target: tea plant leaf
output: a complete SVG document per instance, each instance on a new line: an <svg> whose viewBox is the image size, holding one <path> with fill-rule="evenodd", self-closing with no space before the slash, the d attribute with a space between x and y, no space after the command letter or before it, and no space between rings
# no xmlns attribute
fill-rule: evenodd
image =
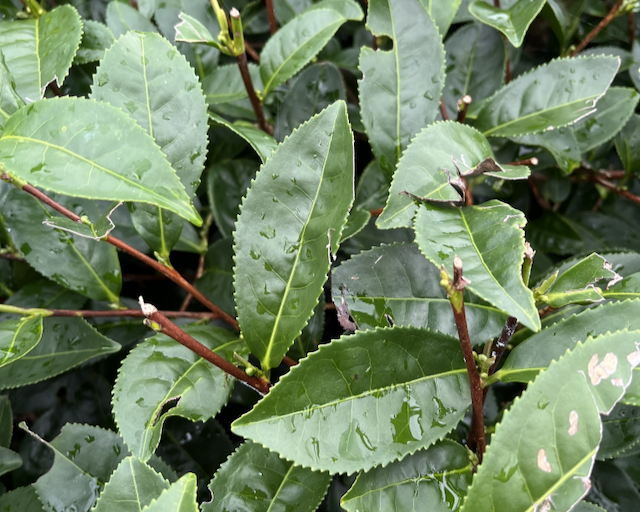
<svg viewBox="0 0 640 512"><path fill-rule="evenodd" d="M636 406L626 405L619 403L607 417L602 419L603 433L602 440L599 447L597 457L598 460L603 460L634 455L640 452L640 408ZM638 376L636 372L634 376Z"/></svg>
<svg viewBox="0 0 640 512"><path fill-rule="evenodd" d="M295 510L301 512L314 512L320 504L331 481L331 474L315 472L307 468L297 466L263 447L250 441L245 441L227 460L216 473L209 486L213 500L202 505L202 512L213 512L223 510L251 510L255 512L267 512L271 510Z"/></svg>
<svg viewBox="0 0 640 512"><path fill-rule="evenodd" d="M12 188L7 195L6 202L2 207L4 220L11 232L13 242L19 248L27 262L39 272L65 287L97 300L106 300L117 305L121 286L120 265L115 247L104 244L99 244L92 240L61 231L57 231L42 223L52 218L47 208L32 196L16 188Z"/></svg>
<svg viewBox="0 0 640 512"><path fill-rule="evenodd" d="M30 317L25 317L15 320L6 320L0 324L0 368L4 367L18 361L31 351L41 340L43 329L42 320L42 316L32 316Z"/></svg>
<svg viewBox="0 0 640 512"><path fill-rule="evenodd" d="M147 464L135 456L129 456L121 461L98 499L92 512L110 512L116 509L121 512L139 512L156 499L160 497L165 490L170 488L169 482Z"/></svg>
<svg viewBox="0 0 640 512"><path fill-rule="evenodd" d="M625 170L630 173L640 174L640 116L634 113L620 133L618 133L615 139L615 144L616 150Z"/></svg>
<svg viewBox="0 0 640 512"><path fill-rule="evenodd" d="M80 64L84 64L101 60L104 57L105 51L111 47L115 41L115 37L109 28L105 25L95 21L87 20L83 20L83 33L82 40L76 54L74 62Z"/></svg>
<svg viewBox="0 0 640 512"><path fill-rule="evenodd" d="M82 37L82 22L75 8L70 5L63 5L45 13L40 18L12 21L3 21L0 25L0 50L4 54L6 65L15 80L17 94L29 103L41 99L48 84L55 81L60 87L67 76Z"/></svg>
<svg viewBox="0 0 640 512"><path fill-rule="evenodd" d="M458 509L466 492L467 487L471 481L471 466L467 450L461 445L450 440L443 440L426 449L415 453L384 467L377 467L368 472L360 474L352 486L341 499L341 506L349 512L365 510L369 512L384 512L392 510L396 512L416 512L416 503L421 503L432 512L447 512Z"/></svg>
<svg viewBox="0 0 640 512"><path fill-rule="evenodd" d="M106 53L95 74L91 97L120 108L136 120L154 139L179 177L188 196L192 198L199 183L206 156L208 123L207 110L200 84L193 70L184 57L167 40L156 34L143 34L131 32L120 38ZM132 211L132 222L138 232L151 248L166 259L179 238L184 221L176 216L157 207L134 204Z"/></svg>
<svg viewBox="0 0 640 512"><path fill-rule="evenodd" d="M461 197L458 191L449 182L459 177L457 168L466 173L477 168L479 164L494 156L491 146L484 136L469 126L451 121L436 123L422 130L412 141L399 163L392 182L386 206L376 223L380 230L401 227L411 227L417 207L413 199L402 192L406 191L423 198L438 201L460 201ZM502 166L498 165L501 172L489 172L485 174L511 180L510 172L514 171L514 166ZM515 172L524 174L520 176L515 175L517 180L526 177L529 171L525 165Z"/></svg>
<svg viewBox="0 0 640 512"><path fill-rule="evenodd" d="M150 32L157 32L156 28L150 20L144 16L137 10L125 3L116 1L112 1L107 5L106 14L106 23L108 27L113 33L116 39L129 31Z"/></svg>
<svg viewBox="0 0 640 512"><path fill-rule="evenodd" d="M232 123L219 116L210 112L209 115L210 119L216 123L224 126L228 128L236 134L241 137L249 143L263 163L271 156L272 152L276 150L278 144L272 137L250 123L243 121L236 121Z"/></svg>
<svg viewBox="0 0 640 512"><path fill-rule="evenodd" d="M570 127L564 127L555 130L515 137L510 137L510 140L526 146L542 147L551 153L559 167L568 175L581 165L581 151L574 130Z"/></svg>
<svg viewBox="0 0 640 512"><path fill-rule="evenodd" d="M371 213L367 210L356 208L352 208L347 219L340 241L341 245L346 240L354 236L362 230L367 225L371 218Z"/></svg>
<svg viewBox="0 0 640 512"><path fill-rule="evenodd" d="M450 116L455 117L457 110L457 102L466 95L470 95L474 102L479 102L487 98L503 85L506 56L506 48L502 38L499 33L488 26L476 23L463 26L447 39L445 44L446 56L446 73L445 86L442 92L442 98Z"/></svg>
<svg viewBox="0 0 640 512"><path fill-rule="evenodd" d="M0 475L3 475L16 469L23 465L22 457L17 453L9 449L4 447L0 447Z"/></svg>
<svg viewBox="0 0 640 512"><path fill-rule="evenodd" d="M458 339L440 333L411 327L397 327L370 331L360 331L322 346L291 369L253 409L232 424L232 431L261 444L296 464L334 473L351 473L386 464L435 443L459 423L470 403L470 395L465 367Z"/></svg>
<svg viewBox="0 0 640 512"><path fill-rule="evenodd" d="M321 294L317 305L312 316L300 335L296 339L289 351L288 355L296 360L306 357L309 353L315 351L321 343L324 330L325 320L325 301L324 294Z"/></svg>
<svg viewBox="0 0 640 512"><path fill-rule="evenodd" d="M480 21L501 31L516 48L522 45L526 32L530 25L545 5L546 0L520 0L511 5L509 9L503 9L494 6L483 0L479 0L472 3L469 7L469 12Z"/></svg>
<svg viewBox="0 0 640 512"><path fill-rule="evenodd" d="M0 369L0 389L8 389L32 384L53 377L94 358L118 352L121 348L120 344L105 337L83 319L79 318L70 318L56 317L44 319L42 339L29 353L9 366Z"/></svg>
<svg viewBox="0 0 640 512"><path fill-rule="evenodd" d="M215 104L226 103L243 99L248 97L247 91L242 78L239 68L236 64L232 64L218 67L204 78L202 87L204 91L207 104ZM250 62L248 66L253 85L256 89L261 90L263 86L258 66Z"/></svg>
<svg viewBox="0 0 640 512"><path fill-rule="evenodd" d="M359 85L362 121L376 159L389 180L401 155L411 140L420 129L434 121L438 110L440 94L444 84L444 73L445 57L441 39L435 26L423 6L417 0L372 0L367 19L367 28L377 36L385 35L393 39L393 50L386 52L363 47L360 55L359 68L364 75ZM417 24L421 25L421 30L411 30Z"/></svg>
<svg viewBox="0 0 640 512"><path fill-rule="evenodd" d="M421 205L415 219L416 242L424 255L438 267L445 266L449 275L453 275L453 260L455 255L460 257L464 266L464 276L471 282L466 286L472 292L515 318L534 331L540 330L540 319L531 292L522 281L521 269L525 250L523 228L526 222L524 214L497 200L492 200L482 205L459 208L445 208L429 205Z"/></svg>
<svg viewBox="0 0 640 512"><path fill-rule="evenodd" d="M8 119L0 139L0 159L3 169L39 187L72 196L98 199L145 202L169 209L197 225L201 225L201 219L190 203L184 187L152 138L130 117L115 107L87 99L67 97L37 101L21 108Z"/></svg>
<svg viewBox="0 0 640 512"><path fill-rule="evenodd" d="M440 271L421 254L416 244L402 244L374 248L353 257L334 270L332 276L332 296L335 303L340 305L343 293L351 315L361 329L389 326L388 314L396 326L415 326L439 331L452 336L458 336L450 303L440 283ZM467 295L465 307L472 344L479 344L499 335L508 316L496 308L475 302Z"/></svg>
<svg viewBox="0 0 640 512"><path fill-rule="evenodd" d="M355 7L355 13L353 8L341 8L342 14L333 8L339 8L339 4L326 6L327 8L317 8L309 10L296 17L275 33L266 43L261 53L260 72L264 86L263 94L265 98L278 86L293 76L307 64L326 44L333 36L340 26L349 20L361 21L363 14L359 7L353 2L346 3ZM327 0L316 5L324 7Z"/></svg>
<svg viewBox="0 0 640 512"><path fill-rule="evenodd" d="M462 0L451 0L447 2L443 2L436 0L420 0L420 1L437 27L439 31L441 38L444 38L456 14L462 3Z"/></svg>
<svg viewBox="0 0 640 512"><path fill-rule="evenodd" d="M277 366L310 317L326 280L330 264L328 251L336 254L340 236L353 200L353 138L348 121L345 102L338 101L293 132L262 167L243 201L234 236L235 263L234 280L237 312L242 334L253 354L260 360L263 369L268 370Z"/></svg>
<svg viewBox="0 0 640 512"><path fill-rule="evenodd" d="M598 102L596 112L588 117L577 122L574 127L575 135L582 153L592 150L610 140L621 131L633 113L640 99L640 95L633 89L620 87L611 87Z"/></svg>
<svg viewBox="0 0 640 512"><path fill-rule="evenodd" d="M144 508L142 512L198 512L198 505L196 500L197 486L197 478L195 474L191 473L187 473L160 494L157 499Z"/></svg>
<svg viewBox="0 0 640 512"><path fill-rule="evenodd" d="M13 430L13 417L9 396L3 395L0 398L0 446L5 447L9 447L11 442Z"/></svg>
<svg viewBox="0 0 640 512"><path fill-rule="evenodd" d="M19 487L0 496L0 506L4 510L19 510L22 512L43 512L43 508L36 491L32 484L28 486Z"/></svg>
<svg viewBox="0 0 640 512"><path fill-rule="evenodd" d="M571 124L595 112L596 104L607 90L618 70L620 62L618 58L606 56L593 56L554 60L518 77L500 89L484 103L474 126L486 136L498 137L502 136L511 137L544 131L550 128L557 128Z"/></svg>
<svg viewBox="0 0 640 512"><path fill-rule="evenodd" d="M492 436L490 445L468 491L462 510L475 512L528 511L551 505L557 510L570 510L591 488L590 475L601 438L600 414L608 414L623 395L631 380L632 371L640 362L640 350L637 331L622 331L589 338L584 344L580 343L570 352L554 363L534 381L506 413Z"/></svg>
<svg viewBox="0 0 640 512"><path fill-rule="evenodd" d="M203 24L193 17L183 12L179 14L180 23L175 26L175 41L197 44L203 44L214 47L220 50L224 48Z"/></svg>
<svg viewBox="0 0 640 512"><path fill-rule="evenodd" d="M147 461L158 446L164 421L170 416L182 416L192 421L205 420L214 416L227 401L235 380L219 369L167 336L160 334L147 339L132 350L124 360L118 374L113 393L113 412L119 431L133 454ZM189 334L193 336L210 349L229 360L233 360L233 352L248 355L241 341L228 331L219 327L200 325L193 325L182 328Z"/></svg>
<svg viewBox="0 0 640 512"><path fill-rule="evenodd" d="M527 382L535 378L538 373L548 367L552 360L557 360L568 350L572 350L578 342L584 342L588 336L594 337L617 331L621 329L640 330L640 299L605 304L596 308L586 310L547 327L518 345L514 349L507 358L502 368L495 374L496 378L504 382L516 381L521 382Z"/></svg>
<svg viewBox="0 0 640 512"><path fill-rule="evenodd" d="M640 273L635 273L628 276L621 281L607 289L602 291L603 297L610 300L620 300L640 298Z"/></svg>
<svg viewBox="0 0 640 512"><path fill-rule="evenodd" d="M216 303L223 310L233 316L236 316L234 299L233 276L233 250L231 238L224 238L216 242L210 246L206 254L203 274L195 283L196 288L200 291L208 298Z"/></svg>
<svg viewBox="0 0 640 512"><path fill-rule="evenodd" d="M7 67L5 61L4 54L0 50L0 134L3 129L6 121L12 114L25 104L23 99L16 93L16 87L14 79Z"/></svg>

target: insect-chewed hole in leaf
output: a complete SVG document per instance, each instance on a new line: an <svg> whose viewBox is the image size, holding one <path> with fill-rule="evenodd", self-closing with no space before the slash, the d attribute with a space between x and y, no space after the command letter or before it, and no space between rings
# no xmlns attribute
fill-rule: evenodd
<svg viewBox="0 0 640 512"><path fill-rule="evenodd" d="M173 408L177 406L180 401L180 397L174 397L165 401L159 409L153 419L153 426L155 426L160 418Z"/></svg>

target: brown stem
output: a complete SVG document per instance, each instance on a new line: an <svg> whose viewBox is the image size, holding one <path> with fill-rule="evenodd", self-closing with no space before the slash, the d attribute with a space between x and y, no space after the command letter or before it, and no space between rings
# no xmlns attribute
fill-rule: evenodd
<svg viewBox="0 0 640 512"><path fill-rule="evenodd" d="M144 314L139 310L135 309L113 310L78 310L56 309L44 309L50 314L47 316L58 317L73 317L92 318L115 317L120 317L143 318ZM170 318L210 319L212 320L220 317L216 313L210 312L162 311L161 313Z"/></svg>
<svg viewBox="0 0 640 512"><path fill-rule="evenodd" d="M260 56L255 49L249 42L245 40L245 50L254 61L259 64L260 62Z"/></svg>
<svg viewBox="0 0 640 512"><path fill-rule="evenodd" d="M4 259L16 261L25 261L24 258L20 257L15 254L11 253L0 253L0 259Z"/></svg>
<svg viewBox="0 0 640 512"><path fill-rule="evenodd" d="M537 158L534 157L523 160L511 162L504 165L523 166L527 165L526 166L530 165L537 166L539 162Z"/></svg>
<svg viewBox="0 0 640 512"><path fill-rule="evenodd" d="M383 208L381 208L374 210L370 211L370 213L372 217L376 217L380 216L383 210Z"/></svg>
<svg viewBox="0 0 640 512"><path fill-rule="evenodd" d="M139 8L137 0L129 0L129 5L133 8L137 10L139 9Z"/></svg>
<svg viewBox="0 0 640 512"><path fill-rule="evenodd" d="M542 209L547 210L551 210L552 208L550 204L547 199L543 197L539 189L535 179L530 176L529 175L528 182L534 197Z"/></svg>
<svg viewBox="0 0 640 512"><path fill-rule="evenodd" d="M609 12L585 37L576 47L571 53L568 57L572 57L579 53L602 31L614 18L622 5L624 0L618 0Z"/></svg>
<svg viewBox="0 0 640 512"><path fill-rule="evenodd" d="M633 11L632 11L628 13L628 31L630 50L631 48L632 51L635 38L635 22L634 15Z"/></svg>
<svg viewBox="0 0 640 512"><path fill-rule="evenodd" d="M510 61L508 51L508 47L507 49L506 59L505 68L506 68L505 73L505 83L508 84L512 79L512 74Z"/></svg>
<svg viewBox="0 0 640 512"><path fill-rule="evenodd" d="M450 119L449 118L442 96L440 99L440 109L442 118L446 121Z"/></svg>
<svg viewBox="0 0 640 512"><path fill-rule="evenodd" d="M470 95L465 95L462 99L458 101L457 106L458 107L457 122L464 123L468 109L471 103L472 103L472 99Z"/></svg>
<svg viewBox="0 0 640 512"><path fill-rule="evenodd" d="M557 308L552 307L551 305L548 305L543 308L544 309L539 310L539 317L542 318L555 311L556 311Z"/></svg>
<svg viewBox="0 0 640 512"><path fill-rule="evenodd" d="M277 22L276 18L273 4L273 0L266 0L266 5L269 23L270 31L271 35L275 34L277 30Z"/></svg>
<svg viewBox="0 0 640 512"><path fill-rule="evenodd" d="M496 371L500 361L518 325L518 321L516 317L508 317L500 335L493 343L491 349L490 357L495 357L495 361L490 368L487 375L492 375Z"/></svg>
<svg viewBox="0 0 640 512"><path fill-rule="evenodd" d="M628 191L619 188L614 184L604 178L592 173L587 174L587 178L591 181L600 185L637 204L640 204L640 197L635 195Z"/></svg>
<svg viewBox="0 0 640 512"><path fill-rule="evenodd" d="M272 130L266 121L262 107L254 89L248 67L246 53L242 53L236 57L237 62L241 73L242 78L250 100L258 122L259 127L264 131L270 135L272 134Z"/></svg>
<svg viewBox="0 0 640 512"><path fill-rule="evenodd" d="M163 314L150 304L145 304L141 299L141 308L143 313L150 322L144 322L151 327L155 329L160 328L160 332L169 336L192 351L232 376L250 386L263 395L267 394L270 387L269 383L261 379L248 375L242 370L218 355L192 337L177 326Z"/></svg>
<svg viewBox="0 0 640 512"><path fill-rule="evenodd" d="M52 93L58 97L62 97L63 95L59 88L55 82L56 81L53 81L48 84L48 88Z"/></svg>

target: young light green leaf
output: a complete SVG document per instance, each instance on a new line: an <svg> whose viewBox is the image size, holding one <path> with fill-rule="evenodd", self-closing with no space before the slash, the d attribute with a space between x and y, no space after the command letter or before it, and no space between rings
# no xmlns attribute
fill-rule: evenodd
<svg viewBox="0 0 640 512"><path fill-rule="evenodd" d="M402 193L406 191L419 197L438 201L460 201L461 197L459 191L449 182L458 178L458 169L462 174L478 170L480 164L494 157L490 144L484 136L469 126L451 121L436 123L422 130L412 141L399 163L392 182L386 206L375 224L381 229L386 229L411 226L417 207L412 197ZM513 170L513 166L502 166L498 165L499 172L485 172L484 174L510 179L509 173ZM517 173L525 173L520 177L525 177L530 170L525 166L521 166Z"/></svg>
<svg viewBox="0 0 640 512"><path fill-rule="evenodd" d="M226 103L243 99L248 97L247 91L242 78L239 68L236 64L231 64L218 67L204 78L202 87L204 91L207 104L215 104ZM262 81L260 76L259 67L253 63L249 63L248 66L253 85L258 90L262 89Z"/></svg>
<svg viewBox="0 0 640 512"><path fill-rule="evenodd" d="M9 511L14 510L22 512L43 512L44 510L41 502L33 485L22 487L20 487L11 491L7 492L0 496L0 509Z"/></svg>
<svg viewBox="0 0 640 512"><path fill-rule="evenodd" d="M143 512L198 512L198 505L196 500L197 486L197 478L195 474L191 473L187 473L169 487L162 492L158 498L143 509Z"/></svg>
<svg viewBox="0 0 640 512"><path fill-rule="evenodd" d="M210 32L203 24L193 17L183 12L182 11L179 15L181 22L175 26L175 41L196 44L203 44L214 47L220 50L223 48Z"/></svg>
<svg viewBox="0 0 640 512"><path fill-rule="evenodd" d="M72 196L99 199L145 202L169 209L197 225L201 225L201 219L191 204L183 186L163 154L150 136L132 119L116 107L86 99L68 97L37 101L21 108L8 119L0 139L0 159L3 169L39 187Z"/></svg>
<svg viewBox="0 0 640 512"><path fill-rule="evenodd" d="M471 401L465 367L458 339L443 334L410 327L396 327L358 332L322 346L290 370L252 410L233 423L231 431L260 443L296 464L334 473L350 473L386 464L435 443L459 423Z"/></svg>
<svg viewBox="0 0 640 512"><path fill-rule="evenodd" d="M97 243L93 240L61 231L57 231L42 223L52 218L47 208L32 196L16 188L12 188L7 195L6 202L3 206L3 215L6 225L10 229L13 242L19 248L27 262L43 275L64 286L96 300L106 300L117 305L122 283L118 256L114 246ZM67 199L68 206L71 201Z"/></svg>
<svg viewBox="0 0 640 512"><path fill-rule="evenodd" d="M341 304L343 295L351 315L361 329L389 326L388 315L396 326L417 326L439 331L452 336L458 336L450 303L440 283L440 271L421 254L416 244L397 245L377 247L353 257L336 268L332 275L332 297L335 304ZM495 308L480 303L467 295L465 305L466 313L472 344L477 345L499 335L508 316Z"/></svg>
<svg viewBox="0 0 640 512"><path fill-rule="evenodd" d="M455 32L445 43L446 57L446 73L445 86L442 92L442 97L450 117L454 118L458 109L457 102L469 94L474 102L482 101L495 92L504 83L504 73L495 70L504 70L506 59L506 48L501 36L497 31L488 26L476 23L464 26ZM447 5L446 1L437 3Z"/></svg>
<svg viewBox="0 0 640 512"><path fill-rule="evenodd" d="M581 165L581 151L574 130L570 127L564 127L555 130L509 138L514 142L527 146L542 147L551 153L559 167L568 175Z"/></svg>
<svg viewBox="0 0 640 512"><path fill-rule="evenodd" d="M600 414L608 414L623 395L631 381L632 371L640 362L639 331L620 331L588 339L553 364L534 381L508 411L494 433L489 447L468 491L462 512L515 512L542 509L570 510L591 488L590 475L601 438Z"/></svg>
<svg viewBox="0 0 640 512"><path fill-rule="evenodd" d="M444 38L462 3L462 0L452 0L445 2L437 0L420 0L420 1L437 27L439 31L441 38Z"/></svg>
<svg viewBox="0 0 640 512"><path fill-rule="evenodd" d="M116 1L112 1L107 5L106 14L106 23L108 27L113 33L116 39L129 31L150 32L157 32L156 28L150 20L144 16L137 10L126 3Z"/></svg>
<svg viewBox="0 0 640 512"><path fill-rule="evenodd" d="M625 170L629 173L640 174L640 116L634 113L620 133L615 137L615 144L616 150Z"/></svg>
<svg viewBox="0 0 640 512"><path fill-rule="evenodd" d="M0 324L0 368L4 367L18 361L31 351L41 340L43 329L42 320L42 316L31 316L13 320L6 320Z"/></svg>
<svg viewBox="0 0 640 512"><path fill-rule="evenodd" d="M415 219L416 242L424 255L438 267L444 265L449 275L453 275L453 260L456 255L463 261L464 275L470 282L467 286L469 290L508 314L517 318L524 325L535 331L540 330L540 321L532 293L523 283L521 272L525 249L523 228L526 222L524 214L497 200L493 200L478 206L455 208L447 208L428 205L421 205Z"/></svg>
<svg viewBox="0 0 640 512"><path fill-rule="evenodd" d="M337 252L339 239L353 200L353 138L348 121L345 102L338 101L293 132L261 168L243 202L234 235L235 264L234 275L236 305L242 334L252 352L261 362L263 369L268 370L277 366L310 317L326 280L332 254Z"/></svg>
<svg viewBox="0 0 640 512"><path fill-rule="evenodd" d="M483 0L479 0L472 3L469 7L469 12L480 21L501 31L516 48L522 46L526 32L530 25L542 9L547 0L519 0L508 9L502 9L491 4Z"/></svg>
<svg viewBox="0 0 640 512"><path fill-rule="evenodd" d="M213 500L202 505L202 512L214 512L224 510L250 510L254 512L268 512L272 510L294 510L298 512L312 512L316 510L323 498L331 481L331 475L327 473L315 472L307 468L296 466L292 462L281 459L278 455L251 441L245 441L227 460L216 473L209 486Z"/></svg>
<svg viewBox="0 0 640 512"><path fill-rule="evenodd" d="M441 39L434 24L423 6L417 0L371 0L366 26L377 36L385 35L393 39L393 50L386 52L363 47L360 56L359 68L364 75L359 87L362 121L370 141L376 159L390 181L400 157L412 138L423 128L434 121L438 111L440 94L444 85L444 75L445 57ZM412 30L418 24L422 30ZM413 58L417 54L421 55L420 59Z"/></svg>
<svg viewBox="0 0 640 512"><path fill-rule="evenodd" d="M132 453L144 460L148 460L158 446L164 421L170 416L182 416L192 421L205 420L214 416L227 401L235 380L219 369L167 336L160 334L146 340L131 351L120 368L113 392L113 406L114 416L120 432ZM233 360L233 352L248 355L243 343L227 330L215 326L193 325L182 328L189 334L193 336L210 349L229 360Z"/></svg>
<svg viewBox="0 0 640 512"><path fill-rule="evenodd" d="M14 79L11 73L5 63L4 53L0 50L0 134L3 129L6 121L11 115L25 104L23 99L16 93L16 87Z"/></svg>
<svg viewBox="0 0 640 512"><path fill-rule="evenodd" d="M218 124L225 126L241 137L249 143L264 164L278 146L278 143L269 135L262 130L256 127L252 124L244 121L236 121L232 123L217 115L210 112L209 116L211 120Z"/></svg>
<svg viewBox="0 0 640 512"><path fill-rule="evenodd" d="M163 491L170 488L169 482L147 464L135 456L130 456L122 460L106 485L92 510L94 512L111 512L116 509L120 512L139 512L162 495Z"/></svg>
<svg viewBox="0 0 640 512"><path fill-rule="evenodd" d="M518 77L500 89L484 103L474 126L486 136L503 137L512 137L545 131L551 128L557 128L574 123L578 120L595 112L596 104L607 90L618 70L620 62L618 58L606 56L590 56L554 60Z"/></svg>
<svg viewBox="0 0 640 512"><path fill-rule="evenodd" d="M36 347L23 357L9 366L0 369L0 389L8 389L35 383L53 377L94 358L118 352L121 348L120 344L113 341L99 333L96 329L81 318L70 318L56 317L44 319L42 340Z"/></svg>
<svg viewBox="0 0 640 512"><path fill-rule="evenodd" d="M106 50L110 48L115 41L114 35L106 25L92 20L83 20L83 33L82 40L75 57L75 62L79 64L85 64L101 60L104 56Z"/></svg>
<svg viewBox="0 0 640 512"><path fill-rule="evenodd" d="M447 512L458 509L471 481L472 470L467 449L461 445L450 440L443 440L425 450L417 452L387 466L375 468L368 472L360 474L350 489L341 499L341 506L349 512L365 511L370 512L415 512L416 503L422 504L425 510L436 512Z"/></svg>
<svg viewBox="0 0 640 512"><path fill-rule="evenodd" d="M14 78L18 95L28 102L32 102L41 99L48 84L55 80L58 86L61 86L71 66L82 37L82 23L76 9L70 5L63 5L45 13L42 17L13 21L3 21L0 25L0 49L4 54L6 65Z"/></svg>
<svg viewBox="0 0 640 512"><path fill-rule="evenodd" d="M633 88L611 87L598 102L596 112L588 117L577 122L574 127L575 135L582 153L592 150L608 141L621 131L633 113L640 99L640 95Z"/></svg>
<svg viewBox="0 0 640 512"><path fill-rule="evenodd" d="M357 16L350 10L348 18L336 10L324 8L310 10L296 17L279 30L268 40L261 53L260 72L264 86L263 97L267 97L269 93L294 75L306 65L328 42L342 24L349 20L361 20L363 15L359 7Z"/></svg>

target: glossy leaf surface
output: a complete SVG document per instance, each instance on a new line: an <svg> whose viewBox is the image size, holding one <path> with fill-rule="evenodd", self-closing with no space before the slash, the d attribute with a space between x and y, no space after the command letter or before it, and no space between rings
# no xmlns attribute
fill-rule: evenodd
<svg viewBox="0 0 640 512"><path fill-rule="evenodd" d="M284 142L260 170L243 202L234 235L235 264L234 277L238 318L243 336L255 356L260 359L263 370L276 367L311 315L326 279L330 264L328 250L335 254L342 229L353 200L353 143L344 102L337 102L301 126Z"/></svg>
<svg viewBox="0 0 640 512"><path fill-rule="evenodd" d="M82 40L75 57L75 62L81 64L97 61L101 60L104 56L105 52L115 41L114 35L106 25L95 21L87 20L83 20L83 31Z"/></svg>
<svg viewBox="0 0 640 512"><path fill-rule="evenodd" d="M265 446L297 464L320 470L350 473L389 463L439 440L457 424L470 404L468 380L458 340L440 333L414 328L397 327L372 331L361 331L324 345L294 366L252 410L233 423L232 430Z"/></svg>
<svg viewBox="0 0 640 512"><path fill-rule="evenodd" d="M514 3L507 9L502 9L483 0L479 0L472 3L469 7L469 12L480 21L501 31L509 40L513 46L518 47L522 45L527 30L545 4L547 0L520 0Z"/></svg>
<svg viewBox="0 0 640 512"><path fill-rule="evenodd" d="M218 471L209 486L213 499L202 507L202 512L212 512L224 510L251 510L255 512L268 512L272 510L295 510L301 512L314 512L322 500L331 480L330 473L315 472L307 468L296 466L291 462L282 459L275 453L250 441L245 441L227 460Z"/></svg>
<svg viewBox="0 0 640 512"><path fill-rule="evenodd" d="M5 63L5 57L0 49L0 134L6 121L10 116L12 114L24 105L24 100L17 94L16 89L15 81Z"/></svg>
<svg viewBox="0 0 640 512"><path fill-rule="evenodd" d="M218 124L225 126L244 139L249 143L263 163L271 156L272 152L276 150L278 144L272 137L250 123L243 121L237 121L233 123L227 121L223 118L212 113L209 113L209 117Z"/></svg>
<svg viewBox="0 0 640 512"><path fill-rule="evenodd" d="M564 127L555 130L542 132L542 133L531 134L510 138L515 142L529 146L537 146L542 147L551 153L559 167L568 175L581 164L581 150L574 131L571 127Z"/></svg>
<svg viewBox="0 0 640 512"><path fill-rule="evenodd" d="M214 416L227 401L235 380L231 378L221 370L165 335L156 335L146 340L131 351L120 368L113 392L113 404L114 416L120 432L132 453L144 460L148 460L154 452L159 442L164 421L171 416L182 416L192 421L205 420ZM183 327L185 331L219 355L233 361L233 351L247 355L242 343L230 332L218 327L196 325Z"/></svg>
<svg viewBox="0 0 640 512"><path fill-rule="evenodd" d="M0 50L4 55L6 64L15 79L17 93L27 102L32 102L42 98L48 84L55 80L58 86L61 86L70 68L82 36L82 24L76 9L70 5L63 5L37 18L13 21L4 21L0 25Z"/></svg>
<svg viewBox="0 0 640 512"><path fill-rule="evenodd" d="M197 512L199 511L196 499L197 485L197 477L192 473L187 473L159 495L157 499L144 508L144 512Z"/></svg>
<svg viewBox="0 0 640 512"><path fill-rule="evenodd" d="M464 276L470 281L466 288L511 316L515 316L523 324L535 331L540 330L540 321L531 291L522 282L521 270L525 249L523 227L526 221L522 213L499 201L495 200L477 206L457 208L421 205L415 220L416 242L424 255L438 267L444 265L449 275L453 276L453 260L456 255L462 260Z"/></svg>
<svg viewBox="0 0 640 512"><path fill-rule="evenodd" d="M362 120L376 159L389 180L402 153L416 133L435 120L439 103L439 99L444 83L444 51L438 31L422 4L415 0L372 0L367 19L367 28L377 36L385 35L393 39L393 50L388 52L362 47L359 68L364 76L359 86ZM421 30L411 30L414 25L419 23Z"/></svg>
<svg viewBox="0 0 640 512"><path fill-rule="evenodd" d="M23 107L8 119L0 139L0 159L4 170L26 180L35 186L72 196L99 199L144 202L167 208L199 226L201 219L190 203L189 198L174 171L152 139L135 121L115 107L81 98L58 98L35 102Z"/></svg>
<svg viewBox="0 0 640 512"><path fill-rule="evenodd" d="M597 458L599 460L603 460L634 455L640 452L640 445L638 438L640 435L640 408L636 406L618 404L608 416L602 419L603 429L602 441L599 447Z"/></svg>
<svg viewBox="0 0 640 512"><path fill-rule="evenodd" d="M23 462L21 456L17 453L9 449L4 447L0 447L0 475L10 472L22 466Z"/></svg>
<svg viewBox="0 0 640 512"><path fill-rule="evenodd" d="M126 3L115 1L108 4L106 12L106 23L108 27L113 33L116 39L129 31L152 32L157 32L157 30L151 21L137 10Z"/></svg>
<svg viewBox="0 0 640 512"><path fill-rule="evenodd" d="M192 16L191 16L183 12L179 16L181 22L175 26L175 42L182 42L200 44L205 44L222 50L222 47L207 28L199 21Z"/></svg>
<svg viewBox="0 0 640 512"><path fill-rule="evenodd" d="M619 157L623 165L624 169L628 172L636 174L640 173L640 116L634 114L629 120L622 130L615 138L615 146Z"/></svg>
<svg viewBox="0 0 640 512"><path fill-rule="evenodd" d="M462 3L462 0L452 0L448 2L443 2L436 0L419 0L426 9L429 15L436 25L442 38L444 38L458 10Z"/></svg>
<svg viewBox="0 0 640 512"><path fill-rule="evenodd" d="M529 511L552 501L556 510L567 511L588 492L591 486L589 477L601 437L601 423L599 414L608 414L622 396L631 379L633 369L640 363L640 351L637 331L622 331L587 339L584 344L579 344L570 352L554 363L531 384L520 400L515 402L496 429L482 463L474 478L463 507L462 511Z"/></svg>
<svg viewBox="0 0 640 512"><path fill-rule="evenodd" d="M568 59L556 59L516 78L499 90L485 102L474 126L486 136L505 136L510 137L534 133L571 124L593 112L597 102L605 93L619 68L619 59L607 56L593 56Z"/></svg>
<svg viewBox="0 0 640 512"><path fill-rule="evenodd" d="M0 324L0 368L4 367L13 363L19 360L31 351L40 341L43 329L41 316L31 316L13 320L6 320Z"/></svg>

